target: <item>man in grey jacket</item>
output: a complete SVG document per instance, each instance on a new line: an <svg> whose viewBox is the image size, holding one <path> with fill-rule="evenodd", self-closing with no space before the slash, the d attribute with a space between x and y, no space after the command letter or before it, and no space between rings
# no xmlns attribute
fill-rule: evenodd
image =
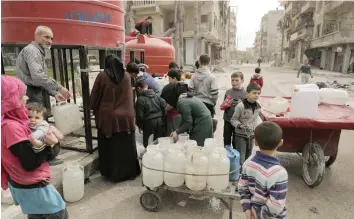
<svg viewBox="0 0 354 219"><path fill-rule="evenodd" d="M48 75L48 69L45 60L45 49L50 49L52 44L53 36L53 32L49 27L43 26L38 26L35 31L35 40L24 48L19 54L16 63L16 73L19 78L27 87L26 95L29 97L29 102L36 102L46 107L50 106L48 95L54 96L57 101L64 101L71 98L71 93ZM58 154L60 150L59 144L53 147L53 158L50 162L50 165L56 165L64 162L63 161L55 158Z"/></svg>
<svg viewBox="0 0 354 219"><path fill-rule="evenodd" d="M53 37L53 33L49 27L42 26L38 26L35 31L35 41L26 46L19 54L16 63L16 73L19 78L27 85L27 95L29 98L29 102L36 102L40 103L44 106L46 106L45 102L46 102L44 95L48 94L55 97L57 101L61 101L66 100L70 98L70 92L66 88L62 86L53 79L48 76L48 69L45 60L45 49L50 49L52 44Z"/></svg>
<svg viewBox="0 0 354 219"><path fill-rule="evenodd" d="M216 78L214 74L212 74L209 67L210 63L210 57L205 54L200 56L199 61L200 66L196 71L192 77L189 85L189 89L194 93L194 95L204 103L211 113L212 117L214 117L215 113L215 108L214 108L217 102L218 98L219 91L218 86L216 82Z"/></svg>

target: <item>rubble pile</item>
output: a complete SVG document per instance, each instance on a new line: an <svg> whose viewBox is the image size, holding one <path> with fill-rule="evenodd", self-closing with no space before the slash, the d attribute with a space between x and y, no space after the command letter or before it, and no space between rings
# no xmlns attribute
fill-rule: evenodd
<svg viewBox="0 0 354 219"><path fill-rule="evenodd" d="M335 80L332 82L329 81L325 82L316 82L316 84L320 89L323 88L331 88L340 89L344 89L351 93L354 93L354 82L344 83L339 83L339 82Z"/></svg>

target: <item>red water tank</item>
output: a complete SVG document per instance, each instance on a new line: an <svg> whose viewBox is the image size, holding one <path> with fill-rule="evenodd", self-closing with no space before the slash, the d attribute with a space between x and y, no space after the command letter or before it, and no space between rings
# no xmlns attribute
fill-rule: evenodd
<svg viewBox="0 0 354 219"><path fill-rule="evenodd" d="M84 45L106 47L117 47L117 41L125 43L124 16L123 1L1 1L1 16L2 32L1 30L2 43L28 43L34 40L34 32L37 26L42 25L50 27L54 34L53 44L62 45Z"/></svg>
<svg viewBox="0 0 354 219"><path fill-rule="evenodd" d="M136 39L132 39L126 42L126 48L129 49L144 49L145 53L145 64L149 65L149 70L148 70L150 74L157 73L161 75L166 74L169 70L168 66L171 61L174 61L175 57L175 48L170 44L165 41L158 38L151 37L151 38L143 35L139 35ZM128 50L126 54L126 59L128 64L130 61L129 50ZM139 52L136 52L135 56L139 59L140 55ZM171 40L170 42L172 42L172 38Z"/></svg>

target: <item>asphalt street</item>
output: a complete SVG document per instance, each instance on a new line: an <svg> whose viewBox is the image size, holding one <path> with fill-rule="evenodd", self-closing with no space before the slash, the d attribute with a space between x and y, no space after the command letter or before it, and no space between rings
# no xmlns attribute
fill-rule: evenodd
<svg viewBox="0 0 354 219"><path fill-rule="evenodd" d="M117 184L111 183L105 180L97 173L91 177L91 182L85 185L85 197L77 203L68 203L67 207L71 218L78 219L190 219L228 219L228 212L222 205L220 210L213 209L209 203L210 199L201 200L197 198L171 192L161 192L164 207L160 212L154 213L147 212L140 206L139 199L140 195L144 190L141 183L141 177L135 180ZM289 173L289 184L287 201L288 213L288 219L354 219L354 211L354 164L354 131L343 131L340 140L338 157L334 165L327 169L322 184L315 188L310 188L302 181L301 166L301 159L297 154L279 153L278 157ZM278 96L289 95L292 86L300 82L296 77L296 72L286 68L262 67L262 74L264 78L264 87L261 95ZM218 84L220 88L219 101L219 106L226 90L231 87L230 76L233 70L229 69L224 73L216 73ZM20 214L19 207L2 205L2 217L8 219L22 219L26 217ZM335 75L329 76L320 72L311 80L316 81L336 80L345 81L354 81L353 78L339 77ZM251 64L238 67L245 75L245 83L246 87L256 66ZM215 136L222 145L222 132L223 124L221 111L217 109L216 116L219 122ZM243 218L239 202L235 202L233 208L233 219Z"/></svg>

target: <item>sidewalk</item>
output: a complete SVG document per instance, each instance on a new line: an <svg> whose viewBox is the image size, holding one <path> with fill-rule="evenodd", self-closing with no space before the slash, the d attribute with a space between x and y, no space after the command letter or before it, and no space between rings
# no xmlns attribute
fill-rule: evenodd
<svg viewBox="0 0 354 219"><path fill-rule="evenodd" d="M311 71L314 76L328 76L332 77L347 78L353 78L354 80L354 75L353 73L349 74L346 74L338 72L323 70L322 70L317 67L311 66ZM294 69L290 66L285 65L282 67L277 67L280 68L285 68L292 71L296 72L299 71Z"/></svg>

